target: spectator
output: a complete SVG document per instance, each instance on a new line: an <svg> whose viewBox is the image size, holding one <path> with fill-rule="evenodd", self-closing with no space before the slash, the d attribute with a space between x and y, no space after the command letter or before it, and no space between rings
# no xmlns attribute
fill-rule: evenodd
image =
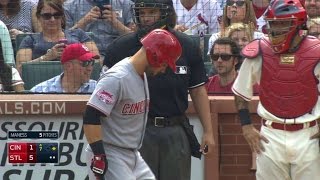
<svg viewBox="0 0 320 180"><path fill-rule="evenodd" d="M11 65L15 65L14 52L11 41L9 32L5 24L0 20L0 38L2 46L3 57L4 63L10 64Z"/></svg>
<svg viewBox="0 0 320 180"><path fill-rule="evenodd" d="M174 8L177 14L177 24L175 27L176 30L189 34L198 35L202 36L205 34L210 34L215 33L219 31L219 26L218 17L222 15L222 10L219 6L218 2L215 0L173 0Z"/></svg>
<svg viewBox="0 0 320 180"><path fill-rule="evenodd" d="M37 17L39 20L43 29L42 33L29 35L21 42L21 44L17 54L17 67L20 72L21 70L21 62L47 61L58 61L66 44L70 44L79 42L85 44L93 53L98 54L98 50L95 44L85 32L79 29L69 30L65 30L65 17L63 8L63 4L61 0L39 0L36 13ZM62 39L67 39L67 42L61 43L58 41Z"/></svg>
<svg viewBox="0 0 320 180"><path fill-rule="evenodd" d="M228 37L223 37L217 39L214 43L210 53L211 60L213 65L217 72L217 74L209 78L209 80L206 86L208 93L221 93L232 94L231 88L237 76L237 71L240 67L242 59L240 52L241 50L235 41ZM258 85L256 85L253 92L258 93Z"/></svg>
<svg viewBox="0 0 320 180"><path fill-rule="evenodd" d="M104 5L103 7L98 7L94 0L70 0L66 1L64 6L66 14L66 24L68 29L70 28L72 29L79 28L87 32L92 32L94 41L97 45L101 54L105 56L105 51L107 46L116 38L123 34L131 32L134 25L131 12L131 8L132 2L129 0L110 0L111 4Z"/></svg>
<svg viewBox="0 0 320 180"><path fill-rule="evenodd" d="M91 79L90 78L93 68L95 61L99 56L90 52L88 48L84 44L78 43L67 45L63 52L61 57L61 61L63 68L63 73L50 79L39 84L35 86L30 90L31 92L46 93L50 92L61 93L92 93L96 85L96 81Z"/></svg>
<svg viewBox="0 0 320 180"><path fill-rule="evenodd" d="M320 16L320 1L318 0L305 0L305 8L307 13L309 17L307 18L319 18Z"/></svg>
<svg viewBox="0 0 320 180"><path fill-rule="evenodd" d="M226 37L228 37L235 41L240 48L241 49L250 42L254 39L254 29L248 25L247 24L239 23L235 23L233 24L227 28L226 33ZM261 33L261 36L265 35ZM259 33L258 31L257 33Z"/></svg>
<svg viewBox="0 0 320 180"><path fill-rule="evenodd" d="M214 43L210 53L210 57L213 65L217 73L217 74L209 78L209 80L206 86L208 93L232 93L231 88L234 81L237 75L237 71L239 67L241 59L240 53L240 49L234 41L227 37L223 37L217 39Z"/></svg>
<svg viewBox="0 0 320 180"><path fill-rule="evenodd" d="M177 63L176 72L168 70L163 74L148 78L150 94L150 108L147 126L143 144L140 150L142 156L152 170L158 180L190 180L191 171L191 154L200 158L201 152L205 154L205 145L208 145L208 155L212 152L214 145L209 103L207 93L204 85L207 79L199 46L186 34L173 30L176 22L176 15L171 0L136 0L133 9L138 27L137 31L120 37L114 41L106 50L108 56L105 59L105 65L111 66L126 57L132 56L140 49L142 45L139 41L146 33L154 29L163 27L176 36L182 46L182 54ZM188 138L186 131L192 133L190 129L189 120L185 113L188 107L188 92L189 92L195 108L196 109L204 131L203 132L201 146L191 146L188 142L195 142Z"/></svg>
<svg viewBox="0 0 320 180"><path fill-rule="evenodd" d="M39 24L35 15L35 11L37 0L1 0L0 3L0 18L6 25L9 30L11 38L14 39L19 34L27 32L38 32L41 30L41 26L39 26Z"/></svg>
<svg viewBox="0 0 320 180"><path fill-rule="evenodd" d="M249 0L227 0L226 3L225 8L224 6L223 13L221 23L222 29L224 29L228 27L233 23L241 22L245 24L249 24L255 27L256 27L257 21L256 23L256 18L255 13L252 6L252 2Z"/></svg>
<svg viewBox="0 0 320 180"><path fill-rule="evenodd" d="M213 44L216 39L220 37L224 37L227 27L234 23L239 23L241 22L245 24L249 24L247 25L256 30L256 19L252 4L250 0L238 0L240 1L227 0L226 6L224 8L221 25L222 26L220 32L213 34L212 35L209 40L208 47L208 52L207 54L209 55ZM254 31L254 39L255 39L263 37L263 33Z"/></svg>
<svg viewBox="0 0 320 180"><path fill-rule="evenodd" d="M317 37L319 40L320 38L320 17L316 18L309 18L307 22L308 34L309 35Z"/></svg>
<svg viewBox="0 0 320 180"><path fill-rule="evenodd" d="M21 78L20 75L16 69L7 64L4 60L5 56L4 57L4 53L6 50L4 46L2 46L2 42L1 40L0 47L0 92L5 92L11 91L20 92L24 91L24 83Z"/></svg>

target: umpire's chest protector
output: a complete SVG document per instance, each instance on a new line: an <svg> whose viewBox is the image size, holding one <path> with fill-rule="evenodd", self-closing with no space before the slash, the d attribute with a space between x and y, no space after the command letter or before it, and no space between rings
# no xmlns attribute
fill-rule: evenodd
<svg viewBox="0 0 320 180"><path fill-rule="evenodd" d="M314 67L318 64L320 57L320 44L317 39L306 37L301 44L299 49L295 53L289 54L277 54L273 53L272 48L268 40L264 39L257 41L262 57L262 66L260 84L260 90L259 94L261 103L269 112L278 117L283 118L295 118L305 114L311 111L315 105L318 99L318 80L314 74Z"/></svg>

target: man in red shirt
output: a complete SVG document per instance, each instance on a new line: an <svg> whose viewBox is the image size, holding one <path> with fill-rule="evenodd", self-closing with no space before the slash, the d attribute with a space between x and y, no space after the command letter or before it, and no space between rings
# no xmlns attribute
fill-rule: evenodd
<svg viewBox="0 0 320 180"><path fill-rule="evenodd" d="M224 93L228 94L228 93L232 94L231 88L237 76L237 71L240 67L242 58L240 54L240 49L236 42L231 39L227 37L218 38L214 43L210 52L210 57L213 65L217 72L217 74L211 77L206 85L207 91L209 93ZM258 92L258 88L257 84L254 88L254 92L256 93Z"/></svg>

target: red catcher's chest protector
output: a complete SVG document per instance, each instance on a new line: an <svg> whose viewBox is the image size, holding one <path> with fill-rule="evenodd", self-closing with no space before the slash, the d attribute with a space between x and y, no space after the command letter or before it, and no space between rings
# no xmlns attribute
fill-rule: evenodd
<svg viewBox="0 0 320 180"><path fill-rule="evenodd" d="M295 118L305 114L311 111L315 105L318 99L318 81L314 74L314 69L320 58L320 44L317 39L306 37L302 42L299 49L294 54L274 54L271 47L270 43L264 39L260 41L260 49L262 52L263 59L260 86L260 100L265 109L277 117L289 119L290 118Z"/></svg>

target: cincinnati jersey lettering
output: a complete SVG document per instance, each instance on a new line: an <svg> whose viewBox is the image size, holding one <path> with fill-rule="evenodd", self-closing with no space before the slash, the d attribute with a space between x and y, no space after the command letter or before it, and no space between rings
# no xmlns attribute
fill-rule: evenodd
<svg viewBox="0 0 320 180"><path fill-rule="evenodd" d="M149 104L147 100L145 100L135 103L127 103L123 105L122 112L123 115L131 115L145 113L148 107L148 103Z"/></svg>

